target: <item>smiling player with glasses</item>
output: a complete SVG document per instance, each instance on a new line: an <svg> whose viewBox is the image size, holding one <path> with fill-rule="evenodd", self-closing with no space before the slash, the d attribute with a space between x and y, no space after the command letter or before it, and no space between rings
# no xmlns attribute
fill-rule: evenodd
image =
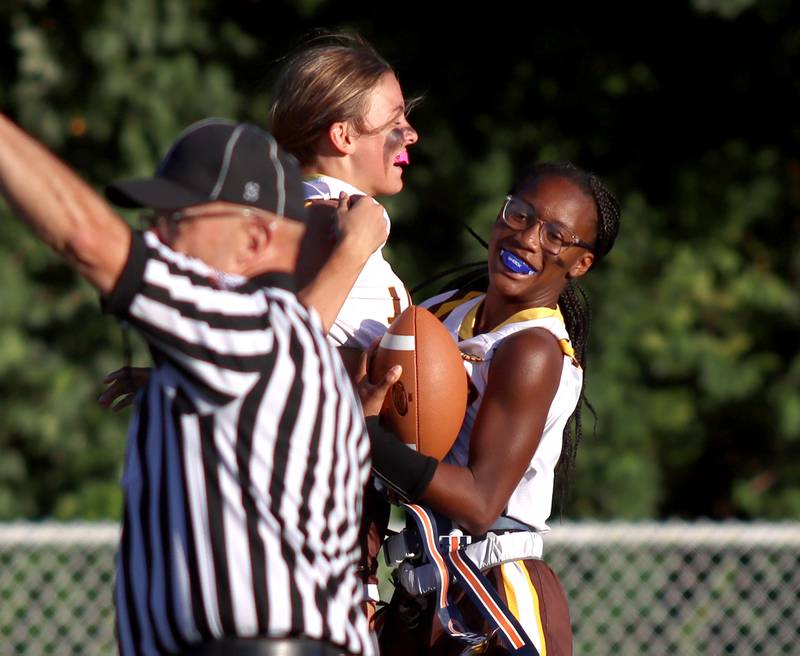
<svg viewBox="0 0 800 656"><path fill-rule="evenodd" d="M384 550L399 564L395 596L378 621L381 656L398 656L412 653L430 656L455 656L471 650L489 656L513 653L520 655L572 654L572 640L567 600L557 576L542 559L557 470L562 481L570 473L581 434L581 413L589 322L588 306L573 284L611 251L619 226L619 207L601 179L567 163L538 164L514 185L493 222L485 277L480 282L435 296L422 304L440 318L460 349L470 384L470 402L458 437L421 492L414 486L409 526L426 526L417 509L426 506L437 518L426 525L436 527L443 542L427 539L430 529L415 532L413 528L390 540ZM378 474L390 481L422 467L425 456L411 451L401 465L388 462ZM447 570L433 577L436 544L448 544L447 553L439 552ZM421 539L430 547L425 555L407 546Z"/></svg>

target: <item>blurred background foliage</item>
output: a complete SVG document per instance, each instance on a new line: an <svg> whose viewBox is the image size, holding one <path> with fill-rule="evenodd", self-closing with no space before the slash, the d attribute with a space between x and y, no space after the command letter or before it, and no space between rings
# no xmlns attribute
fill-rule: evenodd
<svg viewBox="0 0 800 656"><path fill-rule="evenodd" d="M410 118L420 134L402 194L386 201L394 220L389 257L410 287L452 265L483 258L483 249L463 228L464 223L485 235L514 176L537 160L569 159L606 177L623 205L622 233L608 261L585 280L595 310L587 389L599 417L594 435L588 420L566 516L604 518L715 517L800 518L800 137L800 8L790 0L696 0L692 2L535 5L495 3L476 12L463 5L436 5L438 16L456 12L451 21L433 16L434 5L301 0L280 2L189 0L3 0L0 4L0 107L98 186L114 177L148 174L182 126L215 114L265 124L271 81L283 55L315 28L359 30L396 66L406 93L426 97ZM122 335L112 319L100 315L96 294L27 235L2 206L0 215L0 517L117 517L120 504L117 482L123 456L126 413L118 417L96 407L104 374L123 363ZM136 361L147 364L144 347L135 342Z"/></svg>

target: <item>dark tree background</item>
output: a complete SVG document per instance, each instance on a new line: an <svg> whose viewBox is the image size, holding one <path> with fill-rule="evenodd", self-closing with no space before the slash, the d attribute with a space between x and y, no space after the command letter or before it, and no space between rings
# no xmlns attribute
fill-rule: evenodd
<svg viewBox="0 0 800 656"><path fill-rule="evenodd" d="M593 435L590 420L580 452L574 490L565 514L576 517L800 517L800 304L797 293L800 270L800 85L800 11L791 0L697 0L681 3L522 5L497 3L470 12L465 5L346 3L318 0L282 2L187 0L1 0L0 5L0 107L97 185L116 177L148 173L183 126L204 116L219 115L265 123L271 80L282 56L314 28L358 30L397 67L405 92L426 97L411 117L420 134L402 194L386 201L394 220L389 256L410 287L452 265L482 259L482 247L463 229L464 224L485 235L514 176L536 160L569 159L606 177L623 205L622 233L608 261L585 280L596 313L588 372L589 395L600 417ZM122 364L122 340L113 320L100 315L94 292L26 234L2 207L0 222L0 517L117 517L120 501L117 484L124 446L125 417L112 416L95 406L103 374ZM148 361L141 343L136 343L137 360Z"/></svg>

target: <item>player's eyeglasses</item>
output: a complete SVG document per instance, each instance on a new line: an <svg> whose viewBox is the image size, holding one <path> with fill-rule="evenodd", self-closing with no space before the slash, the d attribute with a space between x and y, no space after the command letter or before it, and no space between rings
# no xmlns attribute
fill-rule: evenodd
<svg viewBox="0 0 800 656"><path fill-rule="evenodd" d="M538 238L543 250L556 257L564 247L578 246L592 251L594 246L580 239L575 233L568 230L563 226L553 222L545 221L538 217L536 209L528 203L509 194L505 199L501 212L502 221L510 228L517 231L524 231L535 225L538 229Z"/></svg>

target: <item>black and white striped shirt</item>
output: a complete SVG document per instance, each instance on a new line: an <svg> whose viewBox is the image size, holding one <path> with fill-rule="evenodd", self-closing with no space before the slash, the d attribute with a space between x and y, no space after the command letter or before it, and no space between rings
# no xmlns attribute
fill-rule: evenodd
<svg viewBox="0 0 800 656"><path fill-rule="evenodd" d="M116 590L118 635L122 654L171 653L197 642L223 637L302 635L331 642L357 654L372 654L374 647L359 602L363 596L356 571L361 494L369 472L369 443L359 405L339 358L325 341L317 315L310 316L290 290L291 277L274 273L231 288L204 264L171 251L152 234L134 235L130 257L119 283L105 305L140 331L151 346L155 367L131 425L123 478L125 501Z"/></svg>

